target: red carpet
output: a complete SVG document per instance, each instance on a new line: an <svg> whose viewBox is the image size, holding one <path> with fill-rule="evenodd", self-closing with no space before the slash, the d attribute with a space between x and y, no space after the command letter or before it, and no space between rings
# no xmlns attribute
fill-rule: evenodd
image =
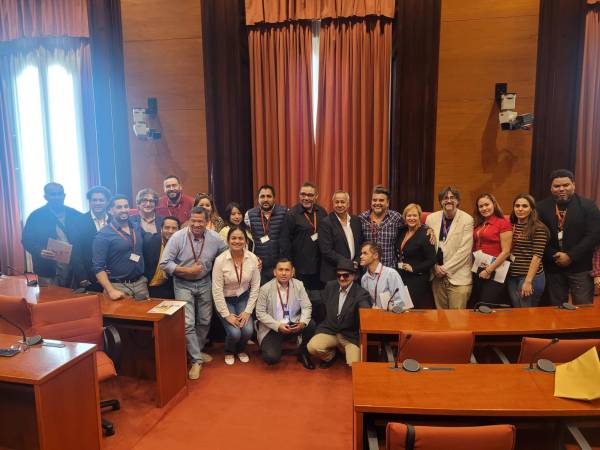
<svg viewBox="0 0 600 450"><path fill-rule="evenodd" d="M260 358L256 346L249 347L250 363L244 365L238 361L232 366L225 366L221 346L210 349L215 361L205 365L199 380L188 383L189 394L161 418L160 411L147 400L153 393L146 382L145 387L129 385L121 388L122 395L126 393L130 401L124 401L121 411L107 413L103 416L114 422L117 434L104 440L104 448L112 450L131 448L138 450L163 450L201 448L214 450L245 449L275 449L284 447L290 450L318 449L345 450L352 448L352 398L350 369L339 360L331 369L310 371L303 368L291 354L284 355L282 362L274 367L268 367ZM135 404L134 399L142 400L141 404Z"/></svg>

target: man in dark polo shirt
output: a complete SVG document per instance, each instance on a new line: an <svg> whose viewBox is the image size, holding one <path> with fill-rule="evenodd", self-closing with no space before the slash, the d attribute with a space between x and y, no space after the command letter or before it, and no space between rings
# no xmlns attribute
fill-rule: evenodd
<svg viewBox="0 0 600 450"><path fill-rule="evenodd" d="M129 223L129 204L126 196L118 194L109 201L109 209L111 217L110 223L101 229L96 236L93 243L93 267L98 281L112 300L117 300L127 296L133 297L137 300L142 300L149 297L147 280L144 276L143 241L141 230Z"/></svg>

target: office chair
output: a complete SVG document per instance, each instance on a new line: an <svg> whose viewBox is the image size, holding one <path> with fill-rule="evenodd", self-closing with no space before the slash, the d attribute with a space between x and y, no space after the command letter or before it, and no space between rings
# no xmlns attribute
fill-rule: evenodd
<svg viewBox="0 0 600 450"><path fill-rule="evenodd" d="M540 353L537 353L545 346L551 343L551 339L547 339L527 337L523 337L522 339L520 352L517 363L531 363L533 358L539 359L541 358L549 360L555 363L565 363L573 360L580 356L594 346L600 351L600 339L578 339L560 340L555 344L551 345Z"/></svg>
<svg viewBox="0 0 600 450"><path fill-rule="evenodd" d="M396 357L400 361L407 359L414 359L422 363L439 364L455 364L470 363L474 345L474 335L471 331L434 332L405 331L399 335L398 347L400 354ZM411 335L409 342L405 345L407 334Z"/></svg>
<svg viewBox="0 0 600 450"><path fill-rule="evenodd" d="M441 449L464 450L513 450L515 445L516 431L514 425L500 425L465 427L450 427L414 426L401 423L389 422L386 428L386 450L437 450Z"/></svg>
<svg viewBox="0 0 600 450"><path fill-rule="evenodd" d="M34 308L30 308L31 314L32 330L44 338L73 342L92 343L97 345L96 358L96 370L99 383L117 376L114 361L118 360L120 349L120 338L116 329L111 326L103 327L100 299L99 295L86 295L86 296L37 304ZM100 401L100 408L120 409L120 404L117 399ZM113 424L102 417L102 427L105 435L110 436L115 433Z"/></svg>

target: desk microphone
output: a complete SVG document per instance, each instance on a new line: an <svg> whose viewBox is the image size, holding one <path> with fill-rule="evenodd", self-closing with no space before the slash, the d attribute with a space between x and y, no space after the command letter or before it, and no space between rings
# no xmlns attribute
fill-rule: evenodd
<svg viewBox="0 0 600 450"><path fill-rule="evenodd" d="M504 311L511 311L511 305L485 302L479 302L477 303L476 303L473 309L474 312L479 312L485 314L489 314L495 311L491 308L509 308Z"/></svg>
<svg viewBox="0 0 600 450"><path fill-rule="evenodd" d="M401 346L399 346L396 357L394 362L394 366L391 367L391 369L395 370L399 369L398 365L399 359L401 352L406 346L412 337L412 333L409 333L405 335L405 340Z"/></svg>
<svg viewBox="0 0 600 450"><path fill-rule="evenodd" d="M38 281L35 279L29 279L27 275L27 272L21 272L12 267L13 266L8 265L7 267L15 273L19 275L24 275L26 279L26 285L30 287L34 287L38 286Z"/></svg>
<svg viewBox="0 0 600 450"><path fill-rule="evenodd" d="M395 306L392 301L393 297L396 295L399 290L398 286L393 292L388 302L387 307L387 312L390 312L390 305L392 305L392 309L391 311L395 313L400 313L402 312L402 308Z"/></svg>
<svg viewBox="0 0 600 450"><path fill-rule="evenodd" d="M19 330L21 334L22 338L22 342L27 346L32 346L37 344L41 342L42 340L41 336L38 335L27 338L24 329L16 323L4 316L0 314L0 318Z"/></svg>
<svg viewBox="0 0 600 450"><path fill-rule="evenodd" d="M560 340L557 338L553 338L549 343L540 349L532 355L531 361L527 370L532 371L538 369L544 372L550 373L554 373L556 369L555 364L551 361L547 359L541 359L537 360L536 364L536 368L534 368L534 362L538 356L551 346L557 344Z"/></svg>

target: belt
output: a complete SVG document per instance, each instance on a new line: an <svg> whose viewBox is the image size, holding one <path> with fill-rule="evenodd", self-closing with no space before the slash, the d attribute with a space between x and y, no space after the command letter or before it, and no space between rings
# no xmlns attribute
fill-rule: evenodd
<svg viewBox="0 0 600 450"><path fill-rule="evenodd" d="M140 280L141 276L138 277L134 279L110 279L108 280L112 283L134 283Z"/></svg>

